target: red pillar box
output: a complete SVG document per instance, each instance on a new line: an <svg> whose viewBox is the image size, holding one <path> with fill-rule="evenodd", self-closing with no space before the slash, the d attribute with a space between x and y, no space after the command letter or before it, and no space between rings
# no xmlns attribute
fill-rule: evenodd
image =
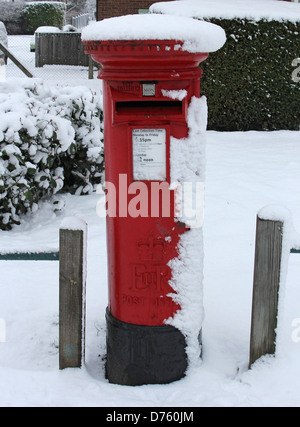
<svg viewBox="0 0 300 427"><path fill-rule="evenodd" d="M107 353L106 374L109 382L127 385L166 383L182 378L192 361L200 356L199 336L202 325L202 215L201 196L203 192L204 168L204 134L206 123L206 100L200 97L200 62L207 58L208 52L218 50L225 42L224 30L215 25L179 16L151 15L132 15L108 19L92 24L82 31L86 54L92 54L93 60L102 65L98 77L103 79L105 150L107 205L107 229L109 300L107 312Z"/></svg>

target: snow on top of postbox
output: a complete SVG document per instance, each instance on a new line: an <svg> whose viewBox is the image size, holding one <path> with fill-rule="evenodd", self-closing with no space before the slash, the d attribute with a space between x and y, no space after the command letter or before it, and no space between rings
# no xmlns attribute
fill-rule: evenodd
<svg viewBox="0 0 300 427"><path fill-rule="evenodd" d="M226 40L225 32L220 26L191 18L172 15L152 14L140 14L138 15L128 15L110 18L90 24L82 30L82 41L89 41L126 40L177 40L183 42L182 50L192 52L213 52L218 50L225 44Z"/></svg>

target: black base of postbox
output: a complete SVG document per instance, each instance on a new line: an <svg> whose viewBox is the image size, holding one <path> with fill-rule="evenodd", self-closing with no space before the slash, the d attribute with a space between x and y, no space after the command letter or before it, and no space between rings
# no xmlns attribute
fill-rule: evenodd
<svg viewBox="0 0 300 427"><path fill-rule="evenodd" d="M107 334L107 346L106 377L110 383L132 386L147 384L166 384L183 378L187 369L186 341L182 333L174 327L169 325L161 326L149 326L130 324L121 321L112 316L107 308L106 314Z"/></svg>

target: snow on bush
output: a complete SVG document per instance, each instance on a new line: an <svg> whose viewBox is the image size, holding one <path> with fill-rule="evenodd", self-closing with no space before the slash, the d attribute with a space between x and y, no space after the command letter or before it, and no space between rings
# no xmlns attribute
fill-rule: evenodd
<svg viewBox="0 0 300 427"><path fill-rule="evenodd" d="M68 87L62 88L48 87L38 80L16 80L12 79L0 84L0 229L10 229L13 224L20 224L22 214L35 211L38 207L38 202L42 199L49 198L62 189L81 194L90 193L101 180L101 176L103 169L103 153L102 110L99 97L84 87Z"/></svg>
<svg viewBox="0 0 300 427"><path fill-rule="evenodd" d="M33 33L38 27L43 26L52 26L61 28L63 27L66 8L66 4L62 2L37 1L35 2L27 2L24 14L25 21L27 22L27 27L29 31Z"/></svg>

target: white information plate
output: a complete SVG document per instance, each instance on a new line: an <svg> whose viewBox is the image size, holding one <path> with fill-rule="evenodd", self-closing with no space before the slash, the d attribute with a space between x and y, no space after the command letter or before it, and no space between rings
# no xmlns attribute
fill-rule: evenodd
<svg viewBox="0 0 300 427"><path fill-rule="evenodd" d="M132 132L133 154L133 178L135 181L144 180L166 181L166 129L133 129Z"/></svg>
<svg viewBox="0 0 300 427"><path fill-rule="evenodd" d="M148 96L153 97L155 96L155 91L156 87L155 83L151 84L152 83L144 83L143 86L143 96L146 97Z"/></svg>

